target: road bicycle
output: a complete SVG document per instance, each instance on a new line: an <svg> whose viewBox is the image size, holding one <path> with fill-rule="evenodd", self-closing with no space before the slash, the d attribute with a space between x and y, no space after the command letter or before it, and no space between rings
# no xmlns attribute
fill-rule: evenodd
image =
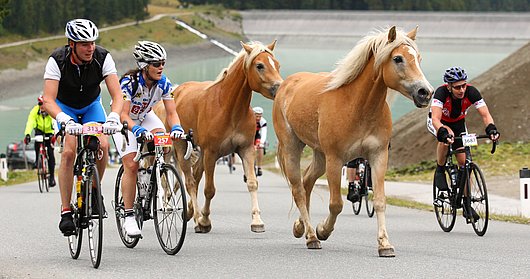
<svg viewBox="0 0 530 279"><path fill-rule="evenodd" d="M41 135L37 135L32 139L35 143L39 145L39 149L37 161L37 174L38 180L39 190L42 194L46 189L46 192L49 192L49 175L50 177L48 166L49 163L47 154L48 150L45 143L51 140L51 136Z"/></svg>
<svg viewBox="0 0 530 279"><path fill-rule="evenodd" d="M94 268L98 268L101 261L103 238L103 219L107 217L103 205L99 175L96 165L96 160L100 158L103 152L100 148L100 142L98 137L102 134L102 123L87 123L83 125L82 134L76 135L77 145L76 157L74 165L74 185L76 194L72 198L72 211L73 219L76 229L73 235L68 236L68 243L70 254L73 259L77 259L80 253L83 236L83 230L87 230L89 252L92 264ZM61 124L61 151L62 149L65 132L65 123ZM124 123L121 133L127 132L127 123Z"/></svg>
<svg viewBox="0 0 530 279"><path fill-rule="evenodd" d="M436 218L440 226L444 232L450 232L453 228L455 224L457 209L462 208L463 214L466 219L466 223L471 223L475 233L479 236L483 236L486 232L488 226L489 212L489 204L485 179L483 174L478 165L472 161L471 146L478 146L478 139L490 139L489 135L479 135L463 133L460 137L455 137L455 140L463 140L464 149L453 150L450 144L446 157L445 172L449 187L449 191L440 191L433 182L433 202ZM459 153L465 153L465 165L458 170L458 164L453 164L453 156ZM492 141L491 155L495 152L497 141Z"/></svg>
<svg viewBox="0 0 530 279"><path fill-rule="evenodd" d="M371 168L367 160L361 158L356 166L355 185L358 189L360 196L358 202L352 202L353 211L356 216L360 213L363 198L365 201L365 205L368 217L373 217L374 213L373 196L374 198L371 176Z"/></svg>
<svg viewBox="0 0 530 279"><path fill-rule="evenodd" d="M147 143L148 152L142 152L143 148L146 143L145 139L139 137L137 153L133 161L141 163L138 170L136 198L133 206L138 226L141 230L144 222L153 219L156 235L163 250L170 255L175 255L181 248L185 238L187 223L187 207L185 186L179 173L173 165L165 162L165 157L171 150L171 139L169 133L154 133L154 148ZM119 235L124 245L129 248L134 248L141 238L133 238L129 237L123 227L125 220L125 211L122 193L122 178L124 170L123 164L119 169L115 185L114 206L117 227ZM187 161L195 147L193 141L191 129L188 134L183 134L178 138L187 142L187 151L184 157Z"/></svg>

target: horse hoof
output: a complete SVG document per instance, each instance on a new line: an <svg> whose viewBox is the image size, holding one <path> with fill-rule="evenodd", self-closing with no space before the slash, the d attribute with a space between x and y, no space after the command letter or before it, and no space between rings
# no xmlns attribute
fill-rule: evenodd
<svg viewBox="0 0 530 279"><path fill-rule="evenodd" d="M395 257L395 253L394 248L390 247L391 248L381 248L378 250L379 254L379 257Z"/></svg>
<svg viewBox="0 0 530 279"><path fill-rule="evenodd" d="M211 231L211 225L209 226L204 226L198 225L193 229L195 229L195 233L207 233Z"/></svg>
<svg viewBox="0 0 530 279"><path fill-rule="evenodd" d="M330 235L330 234L325 235L320 232L324 230L323 229L321 225L319 224L317 227L316 234L318 239L322 241L324 241L328 239Z"/></svg>
<svg viewBox="0 0 530 279"><path fill-rule="evenodd" d="M251 225L251 231L256 233L260 233L265 232L265 228L263 224L259 224L261 225Z"/></svg>
<svg viewBox="0 0 530 279"><path fill-rule="evenodd" d="M295 222L293 225L293 234L295 237L296 238L301 238L303 236L304 232L304 226L302 222L296 221Z"/></svg>
<svg viewBox="0 0 530 279"><path fill-rule="evenodd" d="M307 242L307 244L306 244L308 249L320 249L322 248L321 245L320 241L316 240L315 241Z"/></svg>

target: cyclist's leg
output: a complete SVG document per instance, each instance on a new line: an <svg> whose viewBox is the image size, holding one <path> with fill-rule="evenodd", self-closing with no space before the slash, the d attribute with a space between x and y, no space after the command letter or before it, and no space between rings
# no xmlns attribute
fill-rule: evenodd
<svg viewBox="0 0 530 279"><path fill-rule="evenodd" d="M76 153L76 137L67 134L64 139L64 145L59 168L59 172L67 175L59 175L59 185L61 197L61 221L59 225L60 230L66 235L72 235L75 231L75 226L73 222L71 209L70 206L70 202L72 193L73 181L73 169Z"/></svg>
<svg viewBox="0 0 530 279"><path fill-rule="evenodd" d="M264 149L258 146L256 148L256 158L257 176L261 176L262 174L261 165L262 167L262 162L264 154Z"/></svg>
<svg viewBox="0 0 530 279"><path fill-rule="evenodd" d="M100 95L98 98L86 107L82 109L82 114L83 116L81 120L82 124L91 122L104 123L106 120L106 114L101 101ZM99 137L100 143L100 148L102 151L102 155L100 159L96 163L98 171L100 181L102 180L106 167L108 160L109 141L107 135L102 135Z"/></svg>

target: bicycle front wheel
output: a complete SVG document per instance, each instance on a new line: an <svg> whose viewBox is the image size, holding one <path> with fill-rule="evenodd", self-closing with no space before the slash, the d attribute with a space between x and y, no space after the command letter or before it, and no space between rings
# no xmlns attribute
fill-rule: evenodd
<svg viewBox="0 0 530 279"><path fill-rule="evenodd" d="M138 238L133 238L129 237L123 227L125 220L125 212L124 203L122 195L122 178L124 170L123 164L120 168L116 179L114 195L114 206L116 223L118 232L121 240L126 247L130 248L134 248L138 243L140 239ZM135 212L137 217L143 217L142 215ZM139 224L140 229L142 224Z"/></svg>
<svg viewBox="0 0 530 279"><path fill-rule="evenodd" d="M81 212L78 207L75 195L73 196L71 204L73 205L72 208L73 221L76 226L75 234L68 237L69 250L72 258L76 260L79 256L81 249L82 240L83 232L83 228L81 225L81 220L82 216ZM76 185L77 180L77 176L74 174L74 185Z"/></svg>
<svg viewBox="0 0 530 279"><path fill-rule="evenodd" d="M167 254L172 255L176 254L181 248L183 244L186 232L186 225L187 208L185 188L181 178L175 168L171 165L167 164L163 164L160 169L160 173L156 178L155 188L153 192L153 216L156 234L162 248Z"/></svg>
<svg viewBox="0 0 530 279"><path fill-rule="evenodd" d="M39 190L42 194L46 188L47 189L46 171L44 163L44 155L42 154L40 154L37 159L38 161L37 167L37 171Z"/></svg>
<svg viewBox="0 0 530 279"><path fill-rule="evenodd" d="M103 221L104 213L99 176L96 167L93 166L88 169L87 173L89 176L85 186L87 190L87 196L86 194L85 204L88 204L87 216L88 220L88 235L89 249L91 261L94 268L98 268L100 264L101 260L103 237Z"/></svg>
<svg viewBox="0 0 530 279"><path fill-rule="evenodd" d="M440 192L433 182L433 201L434 209L437 221L444 232L450 232L453 228L455 224L456 216L456 208L451 197L447 195L447 191L444 192L445 196L440 194ZM445 172L447 181L451 181L450 177L448 172Z"/></svg>
<svg viewBox="0 0 530 279"><path fill-rule="evenodd" d="M374 206L373 201L374 195L372 183L371 178L370 168L368 166L366 172L366 182L365 184L366 194L365 198L366 206L367 213L369 218L373 217L374 213Z"/></svg>
<svg viewBox="0 0 530 279"><path fill-rule="evenodd" d="M483 236L486 232L488 226L489 214L489 205L486 185L484 177L482 172L479 167L475 164L471 162L470 167L471 172L470 173L468 182L468 186L470 190L471 197L470 204L471 208L477 213L480 218L474 222L472 222L473 229L478 236Z"/></svg>
<svg viewBox="0 0 530 279"><path fill-rule="evenodd" d="M47 156L43 154L42 156L41 154L42 166L42 177L46 191L47 192L49 192L49 175L50 175L48 171L48 160Z"/></svg>

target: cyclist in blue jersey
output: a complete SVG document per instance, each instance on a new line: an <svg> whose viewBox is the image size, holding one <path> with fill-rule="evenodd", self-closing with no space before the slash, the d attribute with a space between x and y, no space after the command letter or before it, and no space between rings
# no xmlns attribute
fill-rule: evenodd
<svg viewBox="0 0 530 279"><path fill-rule="evenodd" d="M485 126L485 131L490 137L490 139L495 141L499 139L500 134L497 128L485 102L477 88L467 83L467 75L464 69L460 67L451 67L446 70L443 77L445 84L439 87L434 94L431 105L431 110L427 119L427 129L438 139L437 152L437 167L435 173L434 183L440 191L448 191L448 186L444 169L448 145L452 144L454 150L464 147L461 139L456 141L453 138L468 130L465 124L465 119L469 107L474 106L480 115ZM460 153L456 155L459 166L463 166L465 162L465 153ZM461 176L463 172L459 171L458 175Z"/></svg>
<svg viewBox="0 0 530 279"><path fill-rule="evenodd" d="M82 124L92 122L103 123L103 133L107 135L114 134L119 130L120 122L119 114L123 104L116 67L113 58L107 50L95 44L99 34L97 27L92 21L85 19L74 19L66 23L65 34L68 40L68 44L54 50L47 62L44 75L44 104L46 111L60 123L66 123L66 135L64 139L64 149L61 157L59 183L61 195L61 220L58 227L65 236L73 235L75 231L70 204L73 182L73 167L76 154L76 138L72 135L78 135L82 133ZM108 158L108 139L104 134L100 138L100 151L97 163L100 180L103 176ZM105 82L112 99L111 111L107 116L101 102L101 91L100 84L103 80ZM104 207L100 209L95 208L95 214L105 214Z"/></svg>
<svg viewBox="0 0 530 279"><path fill-rule="evenodd" d="M165 132L165 126L151 108L162 99L165 109L168 123L172 126L170 137L175 140L184 132L181 126L173 98L173 85L163 72L167 56L165 49L158 43L147 41L139 41L133 53L138 67L127 72L121 79L121 90L125 101L121 114L121 119L128 122L129 132L129 143L124 150L120 149L123 144L123 136L113 136L114 141L122 160L124 171L122 178L122 194L125 212L125 220L123 226L128 236L132 238L141 238L141 231L136 222L133 205L136 194L136 182L139 164L133 160L137 151L137 138L143 137L147 140L152 140L155 132Z"/></svg>

